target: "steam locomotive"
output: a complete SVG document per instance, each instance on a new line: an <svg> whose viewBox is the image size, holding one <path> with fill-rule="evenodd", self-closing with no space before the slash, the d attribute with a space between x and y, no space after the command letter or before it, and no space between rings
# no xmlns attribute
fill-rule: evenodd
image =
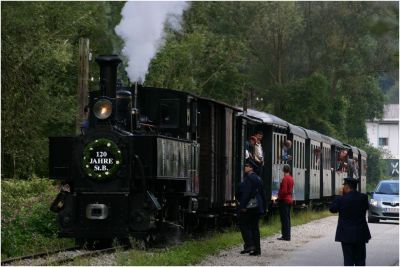
<svg viewBox="0 0 400 267"><path fill-rule="evenodd" d="M89 92L89 125L79 136L49 137L49 162L50 178L62 181L61 191L50 208L57 213L60 237L75 237L78 243L84 240L126 238L133 235L143 236L157 228L164 222L173 222L187 229L208 221L219 222L232 219L235 215L235 188L243 178L245 140L257 131L265 133L262 142L265 161L261 174L271 207L275 201L281 178L283 163L291 164L295 184L294 197L296 205L327 201L338 192L343 177L352 176L360 179L360 190L365 192L367 155L364 151L314 131L291 124L271 114L250 109L236 107L185 92L162 88L146 87L138 85L127 87L117 82L117 69L121 60L114 55L96 57L100 70L99 90ZM283 141L292 140L293 146L290 152L293 160L286 162L281 157Z"/></svg>

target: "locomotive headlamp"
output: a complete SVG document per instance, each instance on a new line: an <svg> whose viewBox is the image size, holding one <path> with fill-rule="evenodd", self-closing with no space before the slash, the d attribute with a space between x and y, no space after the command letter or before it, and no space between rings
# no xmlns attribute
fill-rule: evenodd
<svg viewBox="0 0 400 267"><path fill-rule="evenodd" d="M98 119L102 119L102 120L106 119L111 116L112 110L112 104L109 100L105 99L101 99L94 104L93 109L94 114Z"/></svg>

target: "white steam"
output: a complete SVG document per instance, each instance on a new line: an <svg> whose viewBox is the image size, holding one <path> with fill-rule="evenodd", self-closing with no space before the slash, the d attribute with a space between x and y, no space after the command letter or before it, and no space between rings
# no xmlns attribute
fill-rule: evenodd
<svg viewBox="0 0 400 267"><path fill-rule="evenodd" d="M164 26L166 22L175 30L179 30L183 12L190 6L187 2L179 1L181 2L127 2L121 11L122 19L119 25L116 26L115 31L124 41L125 45L122 52L128 59L128 66L126 70L131 81L143 81L147 73L150 62L157 52L164 44Z"/></svg>

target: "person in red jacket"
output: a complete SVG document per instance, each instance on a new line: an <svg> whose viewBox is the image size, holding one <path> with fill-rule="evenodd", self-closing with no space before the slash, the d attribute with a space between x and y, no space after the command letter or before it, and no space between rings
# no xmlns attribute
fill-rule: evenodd
<svg viewBox="0 0 400 267"><path fill-rule="evenodd" d="M291 237L291 233L290 228L291 228L290 215L290 211L292 204L293 200L292 198L294 183L293 177L291 176L290 165L285 164L283 168L284 177L283 177L278 194L278 199L280 215L282 237L277 239L280 240L290 241Z"/></svg>

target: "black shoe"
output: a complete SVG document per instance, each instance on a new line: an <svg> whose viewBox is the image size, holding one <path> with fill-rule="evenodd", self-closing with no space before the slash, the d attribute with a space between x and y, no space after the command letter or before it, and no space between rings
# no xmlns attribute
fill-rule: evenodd
<svg viewBox="0 0 400 267"><path fill-rule="evenodd" d="M251 252L253 251L249 250L245 249L245 250L240 251L240 254L246 254Z"/></svg>
<svg viewBox="0 0 400 267"><path fill-rule="evenodd" d="M290 238L286 238L280 237L281 238L277 238L277 240L288 241L292 240Z"/></svg>
<svg viewBox="0 0 400 267"><path fill-rule="evenodd" d="M259 251L252 251L252 252L248 254L252 256L257 256L261 255L261 252Z"/></svg>

